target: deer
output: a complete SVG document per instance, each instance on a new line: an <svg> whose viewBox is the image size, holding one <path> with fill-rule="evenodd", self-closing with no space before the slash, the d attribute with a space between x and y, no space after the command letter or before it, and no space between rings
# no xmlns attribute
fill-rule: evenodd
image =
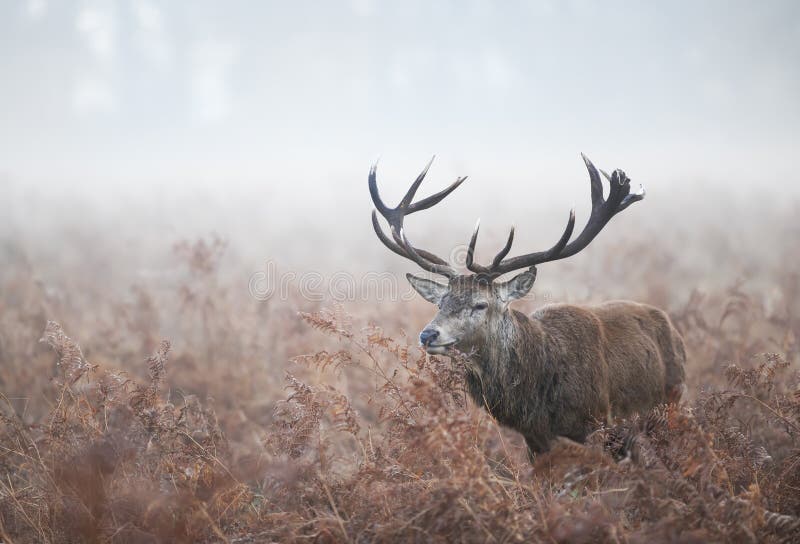
<svg viewBox="0 0 800 544"><path fill-rule="evenodd" d="M510 307L510 303L527 295L536 281L538 265L570 257L587 247L614 216L645 197L644 187L631 194L630 180L623 170L616 169L610 176L581 154L589 174L592 209L584 229L572 240L576 211L572 207L564 232L552 248L508 258L514 238L513 226L504 245L488 266L479 264L473 259L481 220L477 222L467 247L465 262L469 274L460 275L452 265L432 252L413 246L403 226L405 216L430 208L444 199L467 179L461 176L444 190L414 202L414 198L433 161L429 162L396 207L388 207L380 197L377 184L377 164L371 167L367 181L373 205L372 226L379 240L394 253L409 260L431 274L444 277L447 284L411 274L405 275L413 288L425 300L438 306L438 312L419 334L419 344L428 354L460 357L464 364L466 388L471 398L501 424L522 433L531 457L549 450L554 439L563 438L582 443L601 424L618 417L642 414L661 404L678 403L684 391L686 353L682 337L665 312L653 306L630 301L610 301L595 305L547 304L528 316ZM600 171L610 185L605 199ZM382 228L378 214L389 224L389 235ZM515 277L502 281L501 276L521 270Z"/></svg>

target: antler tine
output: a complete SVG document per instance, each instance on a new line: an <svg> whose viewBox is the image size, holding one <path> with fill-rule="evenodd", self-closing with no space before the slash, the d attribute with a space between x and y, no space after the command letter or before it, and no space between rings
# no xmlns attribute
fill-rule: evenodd
<svg viewBox="0 0 800 544"><path fill-rule="evenodd" d="M398 207L407 211L418 189L425 177L435 157L435 154L427 164L412 184L399 204ZM407 213L413 213L412 211Z"/></svg>
<svg viewBox="0 0 800 544"><path fill-rule="evenodd" d="M644 187L640 183L639 190L635 193L626 195L621 201L616 212L618 213L626 208L631 204L638 201L643 200L646 194ZM612 176L601 169L599 170L613 188L615 184ZM618 170L623 177L625 175L623 171Z"/></svg>
<svg viewBox="0 0 800 544"><path fill-rule="evenodd" d="M597 170L591 161L581 152L581 156L586 166L590 176L591 194L591 198L593 206L598 202L602 202L603 198L603 189L601 180Z"/></svg>
<svg viewBox="0 0 800 544"><path fill-rule="evenodd" d="M449 186L443 190L423 199L416 203L412 204L409 208L408 214L427 209L438 203L451 193L467 179L467 175L459 178Z"/></svg>
<svg viewBox="0 0 800 544"><path fill-rule="evenodd" d="M467 252L465 263L467 269L476 272L478 271L473 269L474 262L474 253L478 234L480 227L480 218L478 218L469 242ZM477 266L480 268L480 265Z"/></svg>
<svg viewBox="0 0 800 544"><path fill-rule="evenodd" d="M427 270L450 277L455 276L455 271L449 266L445 260L427 251L415 248L402 237L404 219L406 215L429 208L439 202L459 186L466 178L459 178L447 188L435 194L416 202L412 202L416 192L424 179L433 161L433 157L412 184L398 205L393 208L388 207L380 197L377 185L377 164L372 166L368 178L369 191L375 207L372 216L373 227L379 239L393 252L415 262ZM377 218L376 210L389 222L391 238L384 233Z"/></svg>
<svg viewBox="0 0 800 544"><path fill-rule="evenodd" d="M572 235L574 229L576 217L575 209L571 207L567 225L558 242L549 250L545 253L550 257L557 255L564 249Z"/></svg>
<svg viewBox="0 0 800 544"><path fill-rule="evenodd" d="M389 207L385 205L380 196L378 191L376 175L377 166L377 162L371 166L368 178L369 191L374 204L377 210L385 217L393 211Z"/></svg>
<svg viewBox="0 0 800 544"><path fill-rule="evenodd" d="M644 199L646 195L645 188L640 183L639 189L636 193L630 194L625 197L620 204L617 213L627 208L630 204Z"/></svg>
<svg viewBox="0 0 800 544"><path fill-rule="evenodd" d="M502 261L507 255L510 251L513 241L515 232L515 228L512 226L510 230L508 238L505 246L501 250L495 257L492 262L491 267L496 268Z"/></svg>

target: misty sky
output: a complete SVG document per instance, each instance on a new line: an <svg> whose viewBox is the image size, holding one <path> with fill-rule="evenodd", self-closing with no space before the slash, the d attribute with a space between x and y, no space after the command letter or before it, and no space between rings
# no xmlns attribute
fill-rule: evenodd
<svg viewBox="0 0 800 544"><path fill-rule="evenodd" d="M688 188L694 182L797 185L796 160L800 122L800 3L792 0L759 2L423 1L276 2L2 0L0 6L0 180L63 189L147 190L157 184L255 192L266 184L288 190L338 191L336 183L362 190L369 164L379 156L395 196L434 152L439 156L436 186L464 173L478 179L485 190L498 178L507 183L586 178L579 156L581 150L607 169L624 166L635 180L666 187Z"/></svg>

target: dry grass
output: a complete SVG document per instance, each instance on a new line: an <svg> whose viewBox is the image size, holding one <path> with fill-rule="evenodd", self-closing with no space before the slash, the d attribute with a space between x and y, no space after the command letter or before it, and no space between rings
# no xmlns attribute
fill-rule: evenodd
<svg viewBox="0 0 800 544"><path fill-rule="evenodd" d="M678 409L662 408L596 431L584 445L563 441L530 464L521 437L499 426L464 394L460 361L426 356L402 330L413 332L432 310L414 302L381 303L382 318L370 302L317 308L292 293L288 301L253 302L221 268L227 245L216 237L174 247L174 281L139 282L120 296L72 275L54 291L35 279L37 266L21 250L5 251L0 291L0 538L4 542L398 542L788 542L800 540L800 348L800 279L785 255L797 254L797 242L789 236L757 270L775 287L767 293L740 283L694 290L690 282L674 283L663 267L665 258L679 269L685 255L676 247L658 251L635 240L620 241L616 258L571 275L599 277L612 285L625 276L630 297L665 305L688 342L689 399ZM596 298L603 298L604 284L595 282Z"/></svg>

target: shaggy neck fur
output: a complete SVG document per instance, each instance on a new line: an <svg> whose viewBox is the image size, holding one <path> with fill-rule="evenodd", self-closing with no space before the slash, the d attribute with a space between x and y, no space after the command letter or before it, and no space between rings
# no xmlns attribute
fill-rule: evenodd
<svg viewBox="0 0 800 544"><path fill-rule="evenodd" d="M554 406L554 396L558 379L546 361L546 338L541 326L536 319L530 319L522 313L511 310L504 313L487 335L482 344L478 346L471 358L474 367L467 373L467 382L470 393L476 403L486 407L497 420L504 424L511 424L525 434L548 434L550 414L547 405ZM527 351L528 357L522 357Z"/></svg>

